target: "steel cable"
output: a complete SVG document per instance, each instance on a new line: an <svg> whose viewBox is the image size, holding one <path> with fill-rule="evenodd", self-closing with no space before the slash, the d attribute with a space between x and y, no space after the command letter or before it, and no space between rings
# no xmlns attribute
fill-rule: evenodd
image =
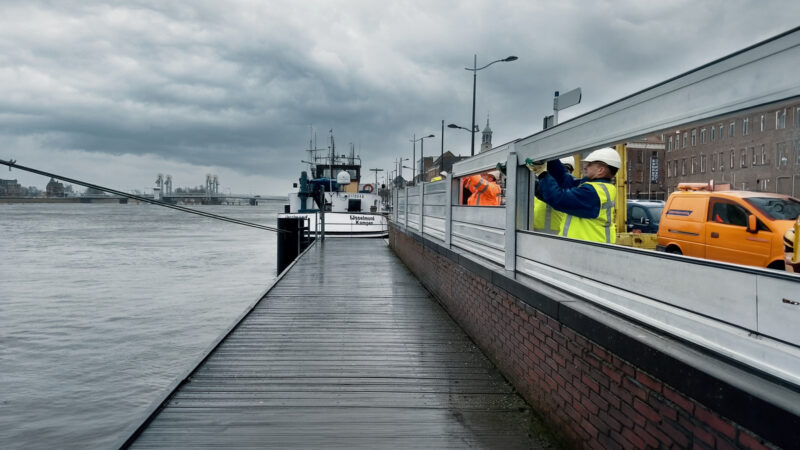
<svg viewBox="0 0 800 450"><path fill-rule="evenodd" d="M219 215L175 205L161 201L116 190L51 173L19 165L13 160L7 161L0 159L0 163L9 167L49 177L70 183L106 192L112 194L148 203L173 209L214 219L245 226L276 232L286 233L287 231L276 228Z"/></svg>

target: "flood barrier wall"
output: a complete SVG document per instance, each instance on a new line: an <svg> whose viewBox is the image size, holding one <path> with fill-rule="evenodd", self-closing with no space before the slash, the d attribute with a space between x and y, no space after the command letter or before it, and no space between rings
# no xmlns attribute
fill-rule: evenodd
<svg viewBox="0 0 800 450"><path fill-rule="evenodd" d="M399 224L390 224L390 244L396 253L517 389L569 445L577 447L634 448L654 447L745 448L794 447L800 440L800 416L787 405L800 405L800 393L785 382L610 311L564 290L477 259L465 251L450 248Z"/></svg>

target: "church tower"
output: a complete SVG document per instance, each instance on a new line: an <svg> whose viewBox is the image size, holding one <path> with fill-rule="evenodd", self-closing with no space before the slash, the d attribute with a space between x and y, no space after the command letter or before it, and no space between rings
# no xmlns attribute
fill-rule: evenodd
<svg viewBox="0 0 800 450"><path fill-rule="evenodd" d="M489 125L489 118L487 115L487 123L485 127L482 132L482 141L480 151L481 153L492 149L492 131Z"/></svg>

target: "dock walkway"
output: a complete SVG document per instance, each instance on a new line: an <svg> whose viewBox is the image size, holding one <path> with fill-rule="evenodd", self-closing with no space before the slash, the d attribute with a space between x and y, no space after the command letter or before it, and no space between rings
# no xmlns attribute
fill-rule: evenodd
<svg viewBox="0 0 800 450"><path fill-rule="evenodd" d="M539 448L551 445L535 431L539 428L526 403L392 252L383 239L330 239L310 249L192 374L189 382L182 384L133 443L131 448L262 448L266 447L339 448Z"/></svg>

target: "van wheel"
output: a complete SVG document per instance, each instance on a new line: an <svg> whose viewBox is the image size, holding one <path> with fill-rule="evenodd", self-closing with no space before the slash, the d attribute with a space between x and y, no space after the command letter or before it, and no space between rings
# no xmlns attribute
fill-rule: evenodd
<svg viewBox="0 0 800 450"><path fill-rule="evenodd" d="M777 270L781 271L785 271L785 262L783 261L775 261L766 267L769 269Z"/></svg>
<svg viewBox="0 0 800 450"><path fill-rule="evenodd" d="M674 254L678 255L682 255L681 249L675 246L671 246L666 249L666 253Z"/></svg>

